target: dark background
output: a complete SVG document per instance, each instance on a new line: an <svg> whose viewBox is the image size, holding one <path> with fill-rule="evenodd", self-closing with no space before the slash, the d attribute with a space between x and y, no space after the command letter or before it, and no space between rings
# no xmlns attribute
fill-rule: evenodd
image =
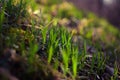
<svg viewBox="0 0 120 80"><path fill-rule="evenodd" d="M120 0L111 0L112 2L107 4L106 2L105 4L105 0L67 0L75 4L79 9L83 9L85 11L89 11L94 13L99 16L107 19L108 21L109 22L113 25L120 29Z"/></svg>

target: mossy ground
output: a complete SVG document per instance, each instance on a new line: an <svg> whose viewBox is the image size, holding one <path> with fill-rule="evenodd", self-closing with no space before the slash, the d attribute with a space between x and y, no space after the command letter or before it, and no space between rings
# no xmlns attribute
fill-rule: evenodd
<svg viewBox="0 0 120 80"><path fill-rule="evenodd" d="M120 50L120 33L118 29L111 25L105 20L98 17L92 13L87 13L74 7L74 5L65 1L47 0L38 0L30 2L28 0L10 0L7 2L1 1L0 6L2 6L0 16L0 72L1 80L15 79L24 80L63 80L61 79L72 80L74 79L79 80L102 80L100 79L109 80L117 80L119 76ZM15 3L14 1L19 1Z"/></svg>

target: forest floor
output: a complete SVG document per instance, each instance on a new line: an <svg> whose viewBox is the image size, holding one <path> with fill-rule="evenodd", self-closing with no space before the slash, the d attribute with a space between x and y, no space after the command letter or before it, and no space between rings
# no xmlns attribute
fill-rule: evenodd
<svg viewBox="0 0 120 80"><path fill-rule="evenodd" d="M82 10L78 10L73 4L65 1L57 0L31 0L31 2L28 0L10 0L6 1L2 0L0 2L0 80L119 80L120 78L120 58L119 60L120 54L120 33L118 29L111 25L105 20L96 16L92 13L86 13Z"/></svg>

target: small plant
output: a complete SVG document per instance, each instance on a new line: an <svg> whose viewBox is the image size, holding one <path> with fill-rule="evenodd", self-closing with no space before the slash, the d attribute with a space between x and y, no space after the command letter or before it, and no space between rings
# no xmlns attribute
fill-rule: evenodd
<svg viewBox="0 0 120 80"><path fill-rule="evenodd" d="M91 68L90 71L91 73L89 74L98 74L94 76L97 76L93 78L97 79L96 78L100 79L101 74L102 76L101 72L102 74L105 70L105 64L106 60L103 56L103 54L98 52L97 54L93 54L92 59L90 63L91 67L89 68Z"/></svg>
<svg viewBox="0 0 120 80"><path fill-rule="evenodd" d="M114 65L114 74L111 78L111 80L118 80L118 68L116 62Z"/></svg>
<svg viewBox="0 0 120 80"><path fill-rule="evenodd" d="M23 17L26 17L27 11L26 12L27 5L26 1L22 0L3 0L5 1L1 1L6 4L5 11L6 14L7 12L7 18L6 16L7 20L9 20L8 24L9 23L11 23L16 21ZM15 12L15 13L14 14L14 12Z"/></svg>
<svg viewBox="0 0 120 80"><path fill-rule="evenodd" d="M53 46L50 46L48 50L48 63L50 63L54 52L53 53L54 49L53 51Z"/></svg>
<svg viewBox="0 0 120 80"><path fill-rule="evenodd" d="M59 33L55 33L55 27L52 27L49 32L49 44L53 45L53 47L56 42L57 40L57 34Z"/></svg>
<svg viewBox="0 0 120 80"><path fill-rule="evenodd" d="M48 63L50 63L52 58L53 54L58 46L59 40L57 38L57 33L55 33L55 27L52 27L49 31L49 35L48 48Z"/></svg>
<svg viewBox="0 0 120 80"><path fill-rule="evenodd" d="M33 42L34 43L30 42L30 46L28 56L28 61L31 65L34 61L35 55L38 50L38 45Z"/></svg>
<svg viewBox="0 0 120 80"><path fill-rule="evenodd" d="M78 60L78 47L77 49L76 47L72 49L72 67L73 77L75 80L76 75L77 77L77 72Z"/></svg>
<svg viewBox="0 0 120 80"><path fill-rule="evenodd" d="M4 13L5 9L5 4L4 2L3 7L1 5L0 10L0 33L2 30L2 26L4 19L5 13L4 15L5 11Z"/></svg>
<svg viewBox="0 0 120 80"><path fill-rule="evenodd" d="M44 45L46 42L47 37L47 33L48 27L42 27L41 34L42 32L42 39Z"/></svg>
<svg viewBox="0 0 120 80"><path fill-rule="evenodd" d="M97 73L100 74L101 69L104 73L105 65L106 58L105 60L103 53L98 53L96 57L97 57L97 63L98 63L96 67L97 67Z"/></svg>
<svg viewBox="0 0 120 80"><path fill-rule="evenodd" d="M79 70L82 70L85 65L85 63L84 63L86 59L87 49L85 48L87 48L86 44L86 40L83 45L84 45L83 48L83 50L82 48L80 53L79 51L78 58L79 59L78 62Z"/></svg>
<svg viewBox="0 0 120 80"><path fill-rule="evenodd" d="M63 71L65 75L66 75L66 73L68 72L69 66L68 68L69 63L69 59L70 55L69 54L65 49L61 49L61 53L63 61Z"/></svg>

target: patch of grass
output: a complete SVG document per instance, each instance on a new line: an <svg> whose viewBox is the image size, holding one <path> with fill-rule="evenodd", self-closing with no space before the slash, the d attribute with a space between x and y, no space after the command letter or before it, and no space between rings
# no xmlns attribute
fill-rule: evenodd
<svg viewBox="0 0 120 80"><path fill-rule="evenodd" d="M77 75L78 69L77 70L78 66L78 52L79 54L78 50L79 52L78 48L73 48L72 53L73 53L72 56L72 67L73 79L75 79Z"/></svg>
<svg viewBox="0 0 120 80"><path fill-rule="evenodd" d="M118 79L118 72L119 72L116 62L114 65L114 74L111 78L111 80L115 80Z"/></svg>
<svg viewBox="0 0 120 80"><path fill-rule="evenodd" d="M60 2L54 0L50 2L49 0L47 4L42 4L39 6L43 6L41 10L44 10L39 14L38 4L33 0L29 3L28 4L29 0L9 0L7 1L1 1L4 3L2 7L3 7L0 14L0 48L1 55L0 56L6 54L6 48L13 49L16 51L16 55L17 55L21 56L23 60L21 60L17 62L10 58L7 60L10 60L10 63L16 64L17 63L19 67L18 68L12 65L10 66L13 67L13 71L14 73L14 69L19 72L15 72L15 77L17 75L21 76L22 80L25 80L30 78L41 79L45 80L48 79L65 79L69 80L68 77L71 80L77 80L82 78L86 78L86 76L91 79L102 79L105 72L105 66L107 62L107 57L105 53L109 53L106 51L113 52L114 52L118 46L120 37L119 35L119 31L111 26L111 27L108 28L109 24L103 20L98 18L94 15L92 13L84 15L84 11L79 11L72 5L66 2L59 3L59 5L53 3L55 3ZM111 80L116 80L118 76L118 69L115 65L114 72L114 74L111 78ZM21 18L24 22L23 18L32 19L22 23L22 22L18 23L17 20L18 22ZM74 29L79 34L72 34L74 33L73 32L69 30ZM34 15L34 11L38 11L38 15L36 12ZM72 28L68 26L77 26ZM7 25L8 27L4 27L2 26ZM43 75L44 77L42 78L39 77ZM31 15L31 17L26 15ZM73 38L76 36L78 38ZM66 19L66 21L64 20L61 19ZM74 25L72 24L70 23L74 23ZM4 14L7 13L8 15ZM66 24L61 24L64 23ZM59 74L54 74L57 73Z"/></svg>
<svg viewBox="0 0 120 80"><path fill-rule="evenodd" d="M5 5L6 3L5 11L8 15L8 17L5 17L9 20L8 21L12 21L10 22L8 23L12 23L13 20L13 22L18 20L19 18L27 16L26 15L26 10L27 4L26 6L27 3L23 0L18 1L18 0L17 1L13 0L7 0L9 1L4 1Z"/></svg>
<svg viewBox="0 0 120 80"><path fill-rule="evenodd" d="M35 42L30 42L30 46L28 54L29 58L28 56L28 61L30 64L34 63L35 57L36 52L37 54L38 48L38 44L33 43Z"/></svg>
<svg viewBox="0 0 120 80"><path fill-rule="evenodd" d="M48 27L43 27L41 31L42 35L43 44L47 43L46 42L47 36L47 31Z"/></svg>

